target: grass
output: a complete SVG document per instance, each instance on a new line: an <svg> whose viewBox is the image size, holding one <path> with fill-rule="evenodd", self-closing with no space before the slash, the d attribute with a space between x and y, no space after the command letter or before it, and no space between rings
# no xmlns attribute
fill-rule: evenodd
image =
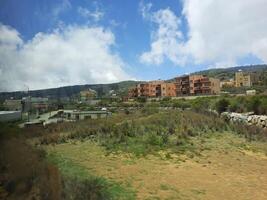
<svg viewBox="0 0 267 200"><path fill-rule="evenodd" d="M87 199L84 195L93 196L97 199L141 199L162 198L169 199L197 199L202 196L212 199L209 195L210 190L214 193L220 193L219 188L227 190L229 194L229 199L233 199L231 187L226 184L224 175L232 179L237 191L241 186L242 191L250 191L246 184L250 182L258 187L260 191L264 191L256 180L247 178L244 183L239 182L245 178L240 176L240 170L245 174L260 175L256 173L265 171L265 158L262 152L266 152L266 143L257 141L247 141L244 135L236 134L231 126L221 119L213 115L197 113L190 111L163 111L145 115L130 114L124 118L118 115L115 119L99 120L94 122L82 123L71 126L71 133L63 139L59 136L43 144L54 144L45 146L50 154L50 161L57 164L62 172L65 181L64 190L66 194L78 194L84 196L77 196L72 199ZM136 197L132 187L138 192ZM257 150L263 155L256 154ZM216 182L215 186L209 184ZM256 162L252 157L258 159ZM190 183L185 184L184 180ZM203 188L198 187L203 184Z"/></svg>
<svg viewBox="0 0 267 200"><path fill-rule="evenodd" d="M135 193L132 189L123 187L119 184L102 177L92 175L86 169L74 162L70 159L56 153L48 154L48 161L53 163L57 165L61 173L62 173L64 182L63 187L63 196L67 199L108 199L113 199L130 200L135 199Z"/></svg>
<svg viewBox="0 0 267 200"><path fill-rule="evenodd" d="M48 152L54 152L63 160L59 162L64 166L66 174L74 174L83 178L90 179L90 174L94 174L98 177L105 177L104 187L108 179L113 183L120 183L123 189L114 189L117 196L123 196L129 194L124 190L130 188L136 191L136 199L213 199L214 195L220 195L220 191L225 191L227 199L241 199L253 197L253 198L262 199L261 194L265 194L266 188L264 187L266 174L266 156L257 152L264 152L263 143L259 142L249 143L243 138L230 132L223 133L211 133L204 136L197 136L192 139L197 152L204 147L208 146L201 151L201 155L195 155L192 157L185 152L184 154L174 152L169 149L160 150L155 154L148 154L144 157L122 151L108 152L105 147L99 146L97 142L93 142L88 140L83 142L78 141L71 143L61 144L53 146L48 146ZM254 178L260 175L261 179ZM76 167L68 167L74 164Z"/></svg>

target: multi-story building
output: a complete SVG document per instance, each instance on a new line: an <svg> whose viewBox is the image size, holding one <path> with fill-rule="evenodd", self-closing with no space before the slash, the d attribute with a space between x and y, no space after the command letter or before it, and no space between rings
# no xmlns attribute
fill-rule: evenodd
<svg viewBox="0 0 267 200"><path fill-rule="evenodd" d="M236 87L240 87L244 86L247 87L251 87L252 85L251 78L250 74L245 74L243 71L239 70L239 71L235 73L235 85Z"/></svg>
<svg viewBox="0 0 267 200"><path fill-rule="evenodd" d="M176 77L174 82L154 81L147 82L136 85L136 87L130 88L129 91L128 95L130 98L133 97L169 97L182 96L208 94L219 94L220 90L220 82L218 79L210 78L207 77L202 75L185 75L187 76Z"/></svg>
<svg viewBox="0 0 267 200"><path fill-rule="evenodd" d="M164 97L175 97L176 95L176 85L173 83L165 83L167 82L161 84L161 96Z"/></svg>
<svg viewBox="0 0 267 200"><path fill-rule="evenodd" d="M131 97L169 97L176 96L176 88L174 83L169 83L162 81L158 80L160 81L154 81L146 82L138 84L134 87L129 89L128 96Z"/></svg>
<svg viewBox="0 0 267 200"><path fill-rule="evenodd" d="M207 77L203 75L187 75L185 76L175 78L176 90L176 92L177 96L190 95L213 94L218 94L220 91L220 82L218 79L210 78Z"/></svg>
<svg viewBox="0 0 267 200"><path fill-rule="evenodd" d="M187 76L176 77L175 79L176 91L176 95L178 96L189 95L190 91L189 76L190 75L185 75Z"/></svg>
<svg viewBox="0 0 267 200"><path fill-rule="evenodd" d="M235 73L235 85L236 87L240 87L244 86L246 87L250 87L256 84L259 84L261 81L261 73L257 72L250 72L246 73L241 70L239 70L239 71Z"/></svg>
<svg viewBox="0 0 267 200"><path fill-rule="evenodd" d="M161 85L165 82L163 81L149 81L151 82L142 83L137 85L137 95L138 97L142 96L151 97L160 97L161 95Z"/></svg>

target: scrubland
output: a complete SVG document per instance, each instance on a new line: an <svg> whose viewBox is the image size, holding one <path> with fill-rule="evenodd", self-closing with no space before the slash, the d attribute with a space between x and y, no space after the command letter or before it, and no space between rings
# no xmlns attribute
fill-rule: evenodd
<svg viewBox="0 0 267 200"><path fill-rule="evenodd" d="M49 195L55 199L266 199L267 193L267 156L266 133L254 127L248 127L242 124L232 124L222 119L217 115L207 111L182 109L170 110L161 110L155 107L146 107L140 110L114 114L111 118L106 119L88 120L72 123L63 123L50 126L43 130L25 130L23 141L31 148L38 150L38 159L42 162L43 175L32 170L26 178L36 181L41 179L53 186L41 191L41 181L38 191L29 186L28 191L34 192L39 199L44 199L43 195ZM19 191L18 180L14 179L14 191ZM11 192L6 187L1 186L7 193ZM6 174L11 173L7 166ZM27 135L29 131L35 136Z"/></svg>

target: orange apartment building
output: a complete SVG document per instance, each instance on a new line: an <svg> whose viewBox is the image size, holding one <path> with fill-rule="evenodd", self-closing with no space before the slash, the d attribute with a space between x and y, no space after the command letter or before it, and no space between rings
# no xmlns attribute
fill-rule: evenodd
<svg viewBox="0 0 267 200"><path fill-rule="evenodd" d="M151 81L149 82L141 83L130 89L129 90L129 94L128 94L130 98L133 97L143 97L141 96L148 97L171 97L176 96L176 87L174 83L167 83L163 81Z"/></svg>
<svg viewBox="0 0 267 200"><path fill-rule="evenodd" d="M218 94L220 91L220 82L218 79L210 78L207 77L203 75L188 75L184 76L175 78L176 92L177 96L190 95L201 95Z"/></svg>
<svg viewBox="0 0 267 200"><path fill-rule="evenodd" d="M172 97L179 96L200 95L204 95L219 94L220 90L220 81L217 79L207 77L203 75L187 75L185 76L177 77L174 82L169 83L162 81L153 81L141 83L130 89L128 94L129 98L138 97Z"/></svg>

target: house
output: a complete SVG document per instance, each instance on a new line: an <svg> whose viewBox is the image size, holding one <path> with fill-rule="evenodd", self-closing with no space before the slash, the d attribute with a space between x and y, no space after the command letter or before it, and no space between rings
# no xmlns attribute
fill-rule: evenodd
<svg viewBox="0 0 267 200"><path fill-rule="evenodd" d="M21 111L0 111L0 122L5 122L14 121L21 120Z"/></svg>
<svg viewBox="0 0 267 200"><path fill-rule="evenodd" d="M232 79L228 80L224 80L220 81L220 86L221 88L226 87L235 87L235 81Z"/></svg>
<svg viewBox="0 0 267 200"><path fill-rule="evenodd" d="M14 111L18 111L22 110L22 101L20 100L10 99L8 99L4 101L3 106L9 110Z"/></svg>
<svg viewBox="0 0 267 200"><path fill-rule="evenodd" d="M68 120L76 120L93 119L106 118L112 115L111 114L111 113L105 110L97 111L86 111L68 110L63 110L62 114L63 118L67 119Z"/></svg>

